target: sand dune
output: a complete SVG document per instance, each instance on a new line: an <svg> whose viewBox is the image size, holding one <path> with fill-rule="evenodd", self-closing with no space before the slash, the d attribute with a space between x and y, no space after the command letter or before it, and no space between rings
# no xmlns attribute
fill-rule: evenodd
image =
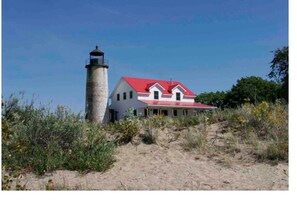
<svg viewBox="0 0 297 209"><path fill-rule="evenodd" d="M44 190L50 178L53 183L53 188L60 190L70 189L81 190L288 190L288 163L284 162L280 162L276 165L267 164L251 160L239 160L235 157L230 159L220 155L213 157L206 153L188 152L183 150L180 139L174 140L174 135L170 129L163 129L158 132L157 144L130 143L117 148L116 161L111 169L105 172L91 172L87 174L81 174L75 171L60 170L45 175L41 177L37 177L33 174L25 174L20 182L26 183L26 188L32 190ZM208 128L208 139L212 141L215 137L219 137L217 133L219 126L214 124Z"/></svg>

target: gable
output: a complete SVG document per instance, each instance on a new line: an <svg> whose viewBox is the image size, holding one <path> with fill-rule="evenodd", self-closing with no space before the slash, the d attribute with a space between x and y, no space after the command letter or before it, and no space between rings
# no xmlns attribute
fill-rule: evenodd
<svg viewBox="0 0 297 209"><path fill-rule="evenodd" d="M118 93L120 92L121 93L125 91L127 92L131 90L134 90L122 77L118 82L116 86L112 92L109 97L110 98L112 99L115 95L113 94Z"/></svg>
<svg viewBox="0 0 297 209"><path fill-rule="evenodd" d="M169 91L172 92L173 92L177 89L179 89L179 91L185 93L186 91L187 90L180 85L181 84L175 84L177 85L173 85L169 87Z"/></svg>
<svg viewBox="0 0 297 209"><path fill-rule="evenodd" d="M149 91L153 88L155 87L159 89L161 90L159 91L164 91L165 90L164 87L157 82L153 83L151 83L147 85L146 90Z"/></svg>

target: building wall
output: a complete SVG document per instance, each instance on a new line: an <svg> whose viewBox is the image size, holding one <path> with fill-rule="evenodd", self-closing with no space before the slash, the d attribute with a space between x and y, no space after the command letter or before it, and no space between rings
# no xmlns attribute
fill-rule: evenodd
<svg viewBox="0 0 297 209"><path fill-rule="evenodd" d="M118 119L120 119L124 117L127 112L128 109L130 108L134 108L136 109L145 107L145 104L137 100L137 93L133 88L132 90L131 86L126 83L127 82L121 79L120 82L116 88L111 96L111 104L110 108L113 109L118 112ZM130 99L130 91L134 92L133 93L133 97L134 98ZM126 100L123 100L123 93L126 92ZM118 92L120 95L120 101L117 101L117 96Z"/></svg>

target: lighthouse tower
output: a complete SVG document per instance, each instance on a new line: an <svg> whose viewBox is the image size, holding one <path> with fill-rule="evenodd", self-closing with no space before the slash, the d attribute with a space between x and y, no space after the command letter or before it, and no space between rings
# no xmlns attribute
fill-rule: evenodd
<svg viewBox="0 0 297 209"><path fill-rule="evenodd" d="M89 64L85 66L87 71L86 84L86 105L85 109L86 113L86 119L91 122L100 123L107 123L109 118L108 103L108 66L104 58L104 52L98 49L98 46L96 46L95 50L91 51L90 54Z"/></svg>

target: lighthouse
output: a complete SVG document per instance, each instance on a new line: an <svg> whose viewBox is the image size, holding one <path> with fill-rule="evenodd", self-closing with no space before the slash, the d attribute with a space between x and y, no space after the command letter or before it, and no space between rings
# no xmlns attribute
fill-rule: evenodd
<svg viewBox="0 0 297 209"><path fill-rule="evenodd" d="M108 66L104 57L104 52L98 49L98 45L94 50L90 52L90 56L88 64L85 66L87 71L86 80L86 98L85 107L86 119L91 122L98 123L107 123L109 118L108 103Z"/></svg>

